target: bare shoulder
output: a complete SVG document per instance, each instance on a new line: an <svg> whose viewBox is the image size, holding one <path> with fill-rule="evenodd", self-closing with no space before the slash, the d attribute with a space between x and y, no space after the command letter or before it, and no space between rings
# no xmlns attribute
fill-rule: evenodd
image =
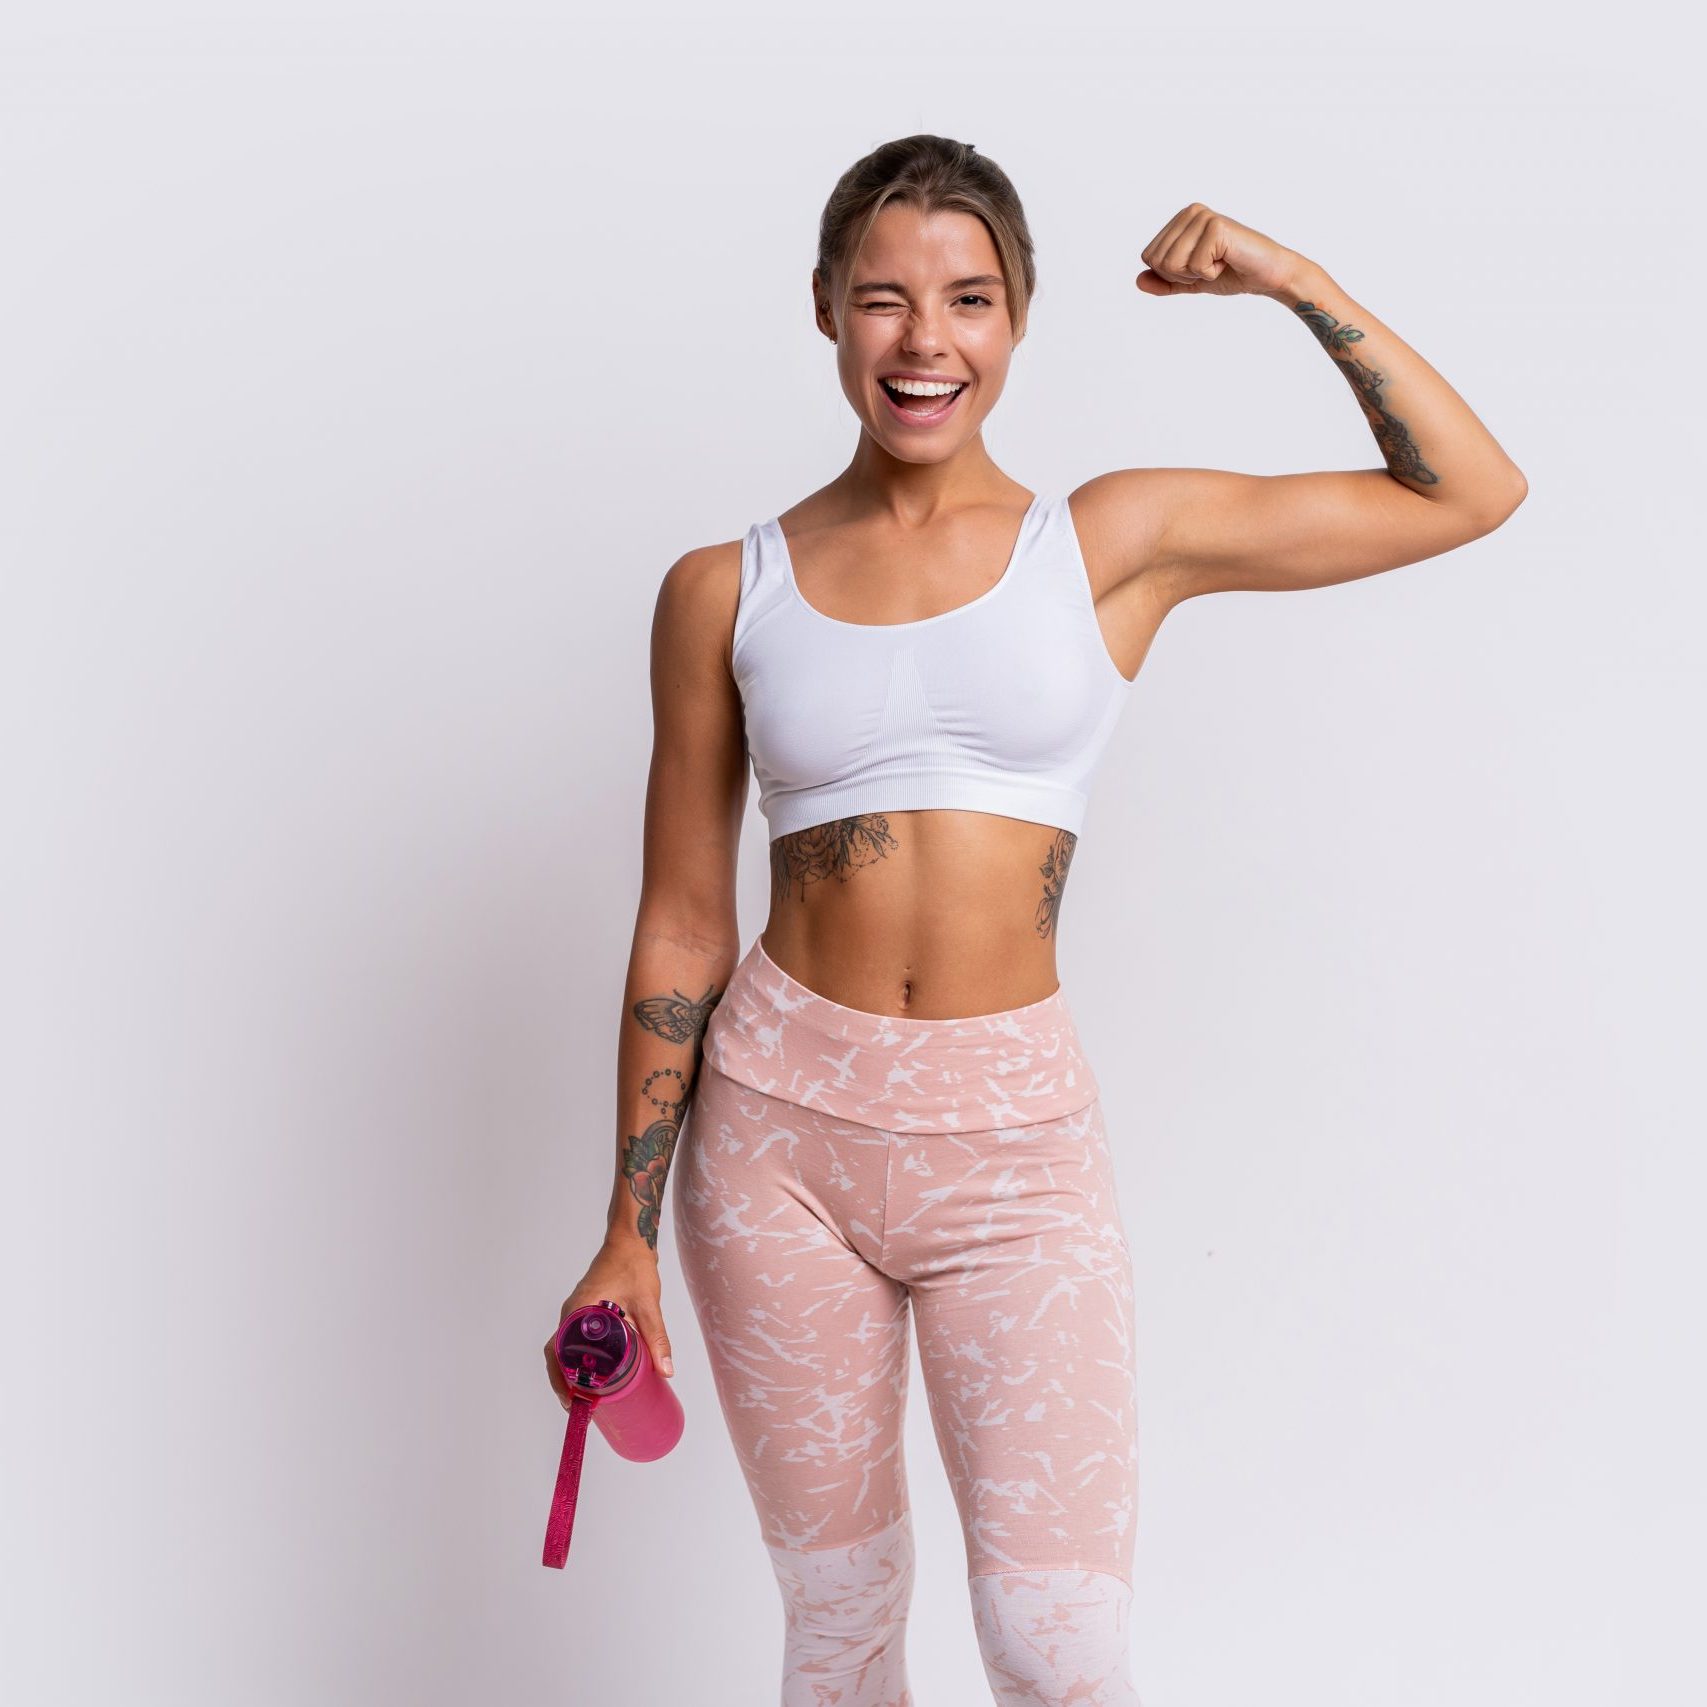
<svg viewBox="0 0 1707 1707"><path fill-rule="evenodd" d="M1091 584L1098 599L1121 584L1143 576L1160 561L1160 550L1173 488L1171 477L1179 471L1165 468L1133 468L1099 474L1068 493L1070 512Z"/></svg>
<svg viewBox="0 0 1707 1707"><path fill-rule="evenodd" d="M738 598L743 540L736 540L689 548L665 572L659 591L660 600L689 608L700 614L714 610L720 600L727 600L732 611Z"/></svg>
<svg viewBox="0 0 1707 1707"><path fill-rule="evenodd" d="M1068 493L1068 507L1107 648L1123 676L1135 679L1166 616L1180 600L1182 588L1165 563L1164 538L1176 493L1173 468L1124 469L1098 475Z"/></svg>
<svg viewBox="0 0 1707 1707"><path fill-rule="evenodd" d="M739 539L687 549L666 571L659 585L654 614L654 636L659 646L678 653L711 651L722 657L727 667L739 597L743 541Z"/></svg>

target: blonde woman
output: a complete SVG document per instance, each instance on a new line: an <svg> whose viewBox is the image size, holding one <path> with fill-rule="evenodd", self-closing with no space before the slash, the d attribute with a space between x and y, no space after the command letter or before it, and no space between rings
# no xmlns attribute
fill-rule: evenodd
<svg viewBox="0 0 1707 1707"><path fill-rule="evenodd" d="M1338 367L1375 436L1381 467L1264 477L1199 468L1121 469L1064 491L1033 492L995 465L982 436L1024 332L1036 274L1025 216L1009 178L970 145L921 134L881 146L844 173L823 212L811 300L860 430L850 463L822 488L731 542L689 551L663 577L651 632L655 738L646 798L644 874L619 1038L617 1172L604 1242L562 1311L607 1297L622 1303L670 1372L656 1257L671 1162L677 1248L725 1417L786 1606L783 1706L896 1707L910 1702L903 1646L915 1562L901 1434L912 1324L937 1439L963 1524L971 1614L996 1702L1135 1704L1127 1640L1137 1481L1132 1272L1098 1092L1055 968L1064 890L1094 773L1160 623L1180 601L1219 590L1320 588L1440 554L1497 528L1525 496L1525 478L1449 384L1310 259L1196 202L1180 210L1144 248L1143 293L1268 296ZM764 929L741 954L734 874L750 764L770 835L771 903Z"/></svg>

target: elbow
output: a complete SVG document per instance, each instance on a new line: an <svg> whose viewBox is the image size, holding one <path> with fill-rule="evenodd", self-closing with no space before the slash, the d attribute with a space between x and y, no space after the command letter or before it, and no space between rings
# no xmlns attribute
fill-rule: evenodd
<svg viewBox="0 0 1707 1707"><path fill-rule="evenodd" d="M1510 476L1497 496L1477 508L1475 515L1478 535L1489 533L1504 524L1524 501L1528 492L1527 479L1514 465Z"/></svg>

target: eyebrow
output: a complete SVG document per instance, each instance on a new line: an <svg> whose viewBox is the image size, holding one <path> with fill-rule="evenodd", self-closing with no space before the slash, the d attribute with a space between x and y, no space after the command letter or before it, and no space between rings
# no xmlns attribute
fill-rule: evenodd
<svg viewBox="0 0 1707 1707"><path fill-rule="evenodd" d="M978 275L953 281L945 288L956 292L976 286L999 287L1005 282L999 275ZM901 283L890 281L867 281L852 285L850 294L861 294L870 292L889 291L902 295L906 294L905 287Z"/></svg>

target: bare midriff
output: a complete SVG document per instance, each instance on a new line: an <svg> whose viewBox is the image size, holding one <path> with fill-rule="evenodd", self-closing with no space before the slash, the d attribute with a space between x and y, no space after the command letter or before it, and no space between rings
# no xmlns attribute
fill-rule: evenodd
<svg viewBox="0 0 1707 1707"><path fill-rule="evenodd" d="M770 843L771 905L761 944L766 955L790 976L831 1001L869 1012L922 1019L947 1019L997 1012L1046 999L1059 988L1054 949L1062 896L1076 838L1048 825L981 812L937 809L863 814L777 838Z"/></svg>

